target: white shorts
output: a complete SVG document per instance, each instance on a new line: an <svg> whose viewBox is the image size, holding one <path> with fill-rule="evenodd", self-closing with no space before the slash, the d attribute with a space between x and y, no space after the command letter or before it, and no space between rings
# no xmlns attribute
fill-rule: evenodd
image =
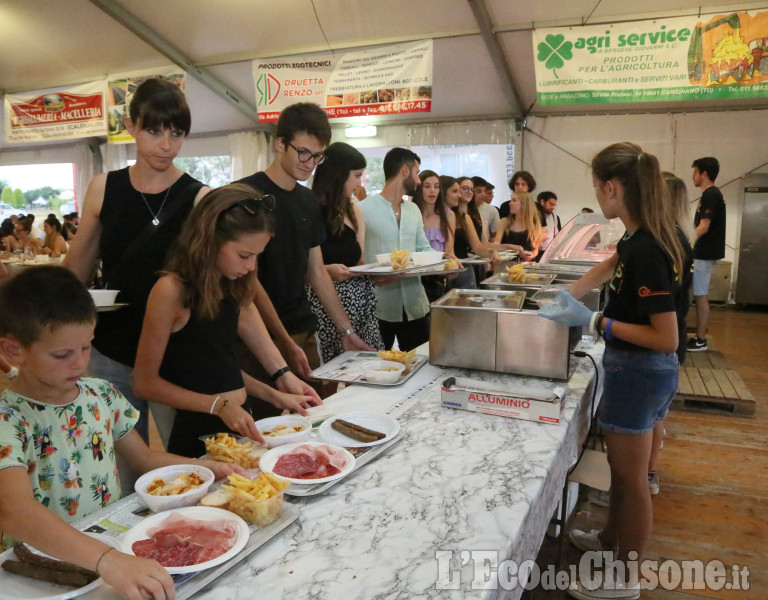
<svg viewBox="0 0 768 600"><path fill-rule="evenodd" d="M692 284L694 296L708 296L708 292L713 268L716 261L710 260L694 259L693 281Z"/></svg>

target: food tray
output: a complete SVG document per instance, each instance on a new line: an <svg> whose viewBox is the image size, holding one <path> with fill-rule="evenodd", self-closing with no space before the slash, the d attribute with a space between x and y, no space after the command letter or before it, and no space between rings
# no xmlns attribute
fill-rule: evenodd
<svg viewBox="0 0 768 600"><path fill-rule="evenodd" d="M435 266L447 262L447 259L442 259L439 263L435 263L432 265L423 265L419 266L413 265L406 267L405 269L393 270L391 264L379 263L371 263L350 267L349 270L355 273L364 274L375 276L380 275L395 276L416 270L421 270Z"/></svg>
<svg viewBox="0 0 768 600"><path fill-rule="evenodd" d="M415 277L419 277L431 275L446 275L465 271L468 267L465 266L451 269L445 269L440 265L428 265L430 266L420 267L408 271L399 276L400 278Z"/></svg>
<svg viewBox="0 0 768 600"><path fill-rule="evenodd" d="M491 277L481 282L481 285L514 286L543 286L551 284L557 277L557 273L533 273L527 272L523 282L511 282L507 273L496 273Z"/></svg>
<svg viewBox="0 0 768 600"><path fill-rule="evenodd" d="M399 381L392 383L372 383L363 379L363 362L370 360L379 360L380 358L377 352L357 351L346 351L313 371L313 377L323 380L379 386L398 386L405 382L428 361L428 356L415 354L415 360L412 365L409 373L401 377Z"/></svg>
<svg viewBox="0 0 768 600"><path fill-rule="evenodd" d="M524 290L457 289L453 289L437 301L431 304L432 309L445 309L507 311L521 311L526 295Z"/></svg>
<svg viewBox="0 0 768 600"><path fill-rule="evenodd" d="M129 303L115 303L115 304L100 306L96 306L96 312L111 312L119 310L124 307L129 305Z"/></svg>
<svg viewBox="0 0 768 600"><path fill-rule="evenodd" d="M403 439L404 435L402 430L393 439L386 443L375 446L352 448L347 448L348 451L355 455L356 462L355 467L348 476L353 474L361 467L371 462L396 445ZM322 493L343 480L347 477L333 481L312 485L291 485L283 492L287 495L298 497L314 496Z"/></svg>

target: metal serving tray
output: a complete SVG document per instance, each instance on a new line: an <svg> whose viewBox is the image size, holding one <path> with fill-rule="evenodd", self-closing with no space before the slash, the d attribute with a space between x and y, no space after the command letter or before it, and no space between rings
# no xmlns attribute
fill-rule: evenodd
<svg viewBox="0 0 768 600"><path fill-rule="evenodd" d="M516 290L512 291L480 290L454 289L432 304L432 308L470 309L474 310L497 311L501 310L512 311L518 311L522 309L525 299L525 292Z"/></svg>
<svg viewBox="0 0 768 600"><path fill-rule="evenodd" d="M415 355L414 362L411 366L409 373L401 376L400 380L393 383L373 383L366 381L363 377L363 370L364 362L374 360L382 360L377 352L359 351L346 351L313 371L314 378L323 380L379 386L397 386L402 384L412 377L422 366L428 362L428 357L424 355Z"/></svg>

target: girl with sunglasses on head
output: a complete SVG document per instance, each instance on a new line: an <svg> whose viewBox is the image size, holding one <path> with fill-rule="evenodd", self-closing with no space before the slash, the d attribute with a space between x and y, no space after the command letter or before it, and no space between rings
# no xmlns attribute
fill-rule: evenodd
<svg viewBox="0 0 768 600"><path fill-rule="evenodd" d="M151 291L138 348L133 388L139 396L177 408L168 446L170 452L192 457L204 454L204 446L199 437L227 430L263 442L249 411L258 402L265 401L279 408L307 415L306 408L321 403L317 396L283 393L241 372L235 352L238 336L261 361L264 351L261 340L266 330L253 302L258 254L262 252L274 230L274 196L260 194L245 184L231 184L212 191L194 208L168 258L164 272Z"/></svg>

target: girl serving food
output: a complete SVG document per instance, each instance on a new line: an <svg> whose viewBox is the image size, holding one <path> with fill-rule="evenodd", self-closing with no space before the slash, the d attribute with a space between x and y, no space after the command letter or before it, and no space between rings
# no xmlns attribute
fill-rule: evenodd
<svg viewBox="0 0 768 600"><path fill-rule="evenodd" d="M261 340L268 334L253 303L257 259L272 235L274 196L260 194L245 184L231 184L210 192L193 210L166 264L165 272L150 293L136 360L134 390L138 396L177 408L168 445L169 451L188 456L199 456L206 450L199 437L223 431L234 432L263 442L248 408L262 399L280 408L305 414L308 407L322 403L307 387L305 395L280 392L240 371L234 347L238 337L255 353L260 352Z"/></svg>
<svg viewBox="0 0 768 600"><path fill-rule="evenodd" d="M570 326L591 326L604 336L606 345L603 363L606 377L598 420L606 434L611 475L611 488L608 520L603 530L587 532L572 530L569 536L574 545L584 551L614 550L626 566L629 558L641 562L652 530L652 510L647 473L655 424L664 419L676 391L678 376L678 328L675 307L675 297L683 262L683 252L676 228L674 212L669 201L657 158L633 144L625 142L609 146L596 155L592 162L593 183L598 202L605 217L620 218L627 230L614 255L593 268L571 287L572 294L562 291L556 303L542 308L539 315ZM617 581L613 589L573 581L568 594L581 599L603 598L632 599L640 597L636 570L627 568L627 580ZM609 300L603 313L593 313L575 299L605 282L609 282Z"/></svg>

